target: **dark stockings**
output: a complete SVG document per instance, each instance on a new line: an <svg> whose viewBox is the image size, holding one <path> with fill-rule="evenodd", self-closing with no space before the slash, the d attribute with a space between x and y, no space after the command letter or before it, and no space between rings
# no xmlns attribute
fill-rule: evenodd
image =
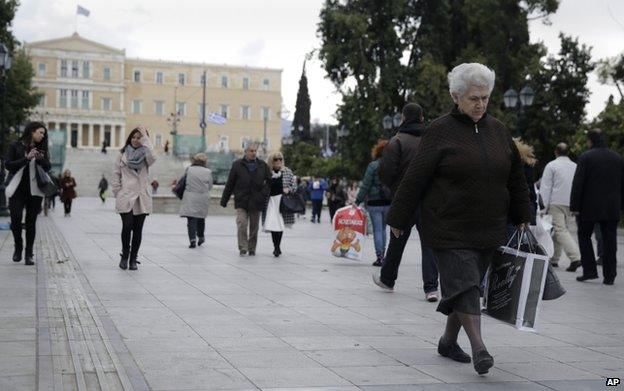
<svg viewBox="0 0 624 391"><path fill-rule="evenodd" d="M121 235L122 245L122 254L126 256L130 255L131 259L136 259L140 246L142 238L142 231L144 222L147 214L135 215L132 212L120 214L122 221L122 231Z"/></svg>
<svg viewBox="0 0 624 391"><path fill-rule="evenodd" d="M275 251L281 253L280 245L281 243L283 232L281 231L277 232L275 231L271 231L272 241L273 241L274 249Z"/></svg>
<svg viewBox="0 0 624 391"><path fill-rule="evenodd" d="M443 337L444 340L449 343L456 342L461 327L463 327L470 341L473 355L479 351L485 349L485 346L481 336L481 316L479 315L470 314L453 311L447 318L445 333Z"/></svg>

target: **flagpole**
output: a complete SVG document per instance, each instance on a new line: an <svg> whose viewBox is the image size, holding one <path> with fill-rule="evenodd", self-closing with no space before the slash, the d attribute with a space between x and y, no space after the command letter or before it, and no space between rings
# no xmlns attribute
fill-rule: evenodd
<svg viewBox="0 0 624 391"><path fill-rule="evenodd" d="M75 17L74 16L75 22L74 21L75 28L74 33L78 34L77 33L77 19L78 13L77 9L78 5L76 8Z"/></svg>

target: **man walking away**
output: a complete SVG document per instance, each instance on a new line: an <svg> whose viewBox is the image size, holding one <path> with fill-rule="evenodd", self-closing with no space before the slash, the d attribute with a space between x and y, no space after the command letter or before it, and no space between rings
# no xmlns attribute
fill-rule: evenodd
<svg viewBox="0 0 624 391"><path fill-rule="evenodd" d="M566 270L571 272L575 272L577 268L581 266L581 258L578 246L572 237L568 229L568 225L572 219L570 211L570 196L572 187L572 183L576 169L576 164L570 160L568 156L569 149L566 143L560 143L556 146L555 153L555 159L547 164L544 170L540 184L540 192L546 213L551 215L553 219L554 233L554 254L550 261L553 267L557 267L562 250L571 261L570 265Z"/></svg>
<svg viewBox="0 0 624 391"><path fill-rule="evenodd" d="M315 221L320 224L320 217L322 209L322 205L325 191L328 189L328 183L317 175L310 181L309 186L310 197L312 204L312 216L311 220L313 224Z"/></svg>
<svg viewBox="0 0 624 391"><path fill-rule="evenodd" d="M402 109L402 117L403 121L396 134L386 147L380 160L379 172L382 183L390 188L394 194L410 162L417 153L422 134L425 128L422 108L418 104L410 103ZM411 230L406 230L404 234L397 238L395 235L390 235L390 241L386 252L385 261L382 266L380 274L374 273L372 278L376 284L386 290L393 290L399 267L405 247L410 236ZM427 301L434 302L438 301L438 272L431 249L421 246L423 287ZM412 224L420 228L419 210L413 217Z"/></svg>
<svg viewBox="0 0 624 391"><path fill-rule="evenodd" d="M99 194L100 200L101 198L103 205L105 202L105 192L107 191L108 187L108 182L104 174L103 174L98 186Z"/></svg>
<svg viewBox="0 0 624 391"><path fill-rule="evenodd" d="M590 149L579 157L572 187L570 206L571 212L578 214L578 235L583 271L582 276L577 277L577 281L584 281L598 278L597 267L591 240L592 232L596 223L600 225L603 242L603 283L607 285L613 285L616 275L617 226L619 221L624 199L624 188L623 184L624 170L624 162L621 156L607 147L601 130L596 129L587 132L587 144Z"/></svg>
<svg viewBox="0 0 624 391"><path fill-rule="evenodd" d="M233 193L237 216L236 219L238 235L238 244L240 255L243 256L247 254L254 257L256 248L260 215L262 210L269 195L269 187L271 175L268 165L256 156L258 145L254 143L246 147L244 157L234 162L231 168L228 179L223 192L220 204L224 209Z"/></svg>

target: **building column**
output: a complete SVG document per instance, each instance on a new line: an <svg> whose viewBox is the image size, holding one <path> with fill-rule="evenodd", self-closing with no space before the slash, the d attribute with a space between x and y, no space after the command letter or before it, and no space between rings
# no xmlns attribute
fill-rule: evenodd
<svg viewBox="0 0 624 391"><path fill-rule="evenodd" d="M77 126L77 148L79 148L79 149L83 147L82 142L83 137L82 136L83 127L83 123L78 123Z"/></svg>
<svg viewBox="0 0 624 391"><path fill-rule="evenodd" d="M66 141L66 146L67 148L71 148L71 123L69 122L65 122Z"/></svg>
<svg viewBox="0 0 624 391"><path fill-rule="evenodd" d="M100 134L99 147L101 147L102 146L105 139L105 126L106 125L102 124L100 126Z"/></svg>
<svg viewBox="0 0 624 391"><path fill-rule="evenodd" d="M116 147L116 138L115 136L117 125L111 125L111 129L110 134L111 134L110 138L111 142L111 147L114 148Z"/></svg>
<svg viewBox="0 0 624 391"><path fill-rule="evenodd" d="M124 144L126 139L125 130L125 125L121 125L120 128L120 147L123 147Z"/></svg>
<svg viewBox="0 0 624 391"><path fill-rule="evenodd" d="M89 123L88 126L88 147L94 147L93 143L93 139L94 125L91 123Z"/></svg>

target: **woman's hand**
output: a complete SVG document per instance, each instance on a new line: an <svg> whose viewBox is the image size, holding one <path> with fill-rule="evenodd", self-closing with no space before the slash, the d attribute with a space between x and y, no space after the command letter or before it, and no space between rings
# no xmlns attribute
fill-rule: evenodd
<svg viewBox="0 0 624 391"><path fill-rule="evenodd" d="M139 125L137 128L140 132L143 137L148 137L149 133L148 134L148 129L143 125Z"/></svg>
<svg viewBox="0 0 624 391"><path fill-rule="evenodd" d="M392 234L397 238L398 238L403 235L404 231L393 227L390 227Z"/></svg>
<svg viewBox="0 0 624 391"><path fill-rule="evenodd" d="M39 153L37 150L33 148L33 149L30 150L26 156L27 159L30 160L35 159L38 157Z"/></svg>
<svg viewBox="0 0 624 391"><path fill-rule="evenodd" d="M284 194L289 194L290 192L290 188L284 188L283 191Z"/></svg>
<svg viewBox="0 0 624 391"><path fill-rule="evenodd" d="M525 231L529 229L529 227L530 223L522 223L517 226L517 229L521 231Z"/></svg>

